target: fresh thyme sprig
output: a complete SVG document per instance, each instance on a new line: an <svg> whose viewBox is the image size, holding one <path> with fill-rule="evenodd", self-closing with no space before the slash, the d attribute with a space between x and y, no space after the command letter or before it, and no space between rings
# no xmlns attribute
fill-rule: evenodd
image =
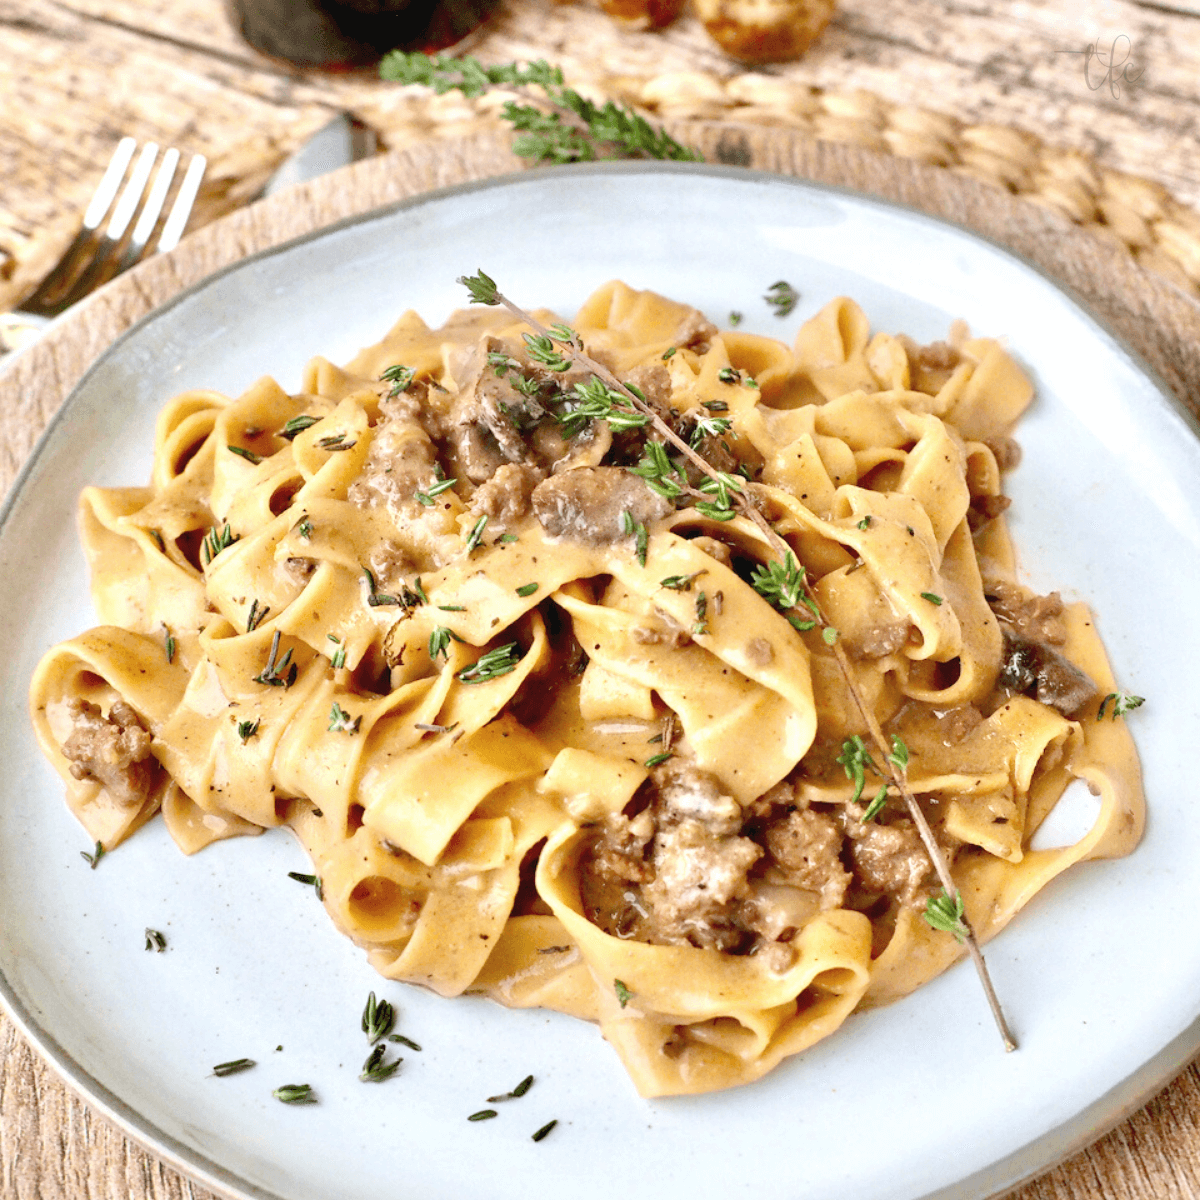
<svg viewBox="0 0 1200 1200"><path fill-rule="evenodd" d="M841 675L872 741L886 765L881 773L902 799L947 896L959 896L947 863L924 814L907 781L907 756L902 760L889 743L872 708L857 681L847 653L835 629L828 621L806 581L802 603L812 612L825 644L831 649ZM573 341L561 343L575 363L626 397L632 407L650 417L649 426L713 482L721 482L721 473L664 422L652 408ZM475 277L460 277L458 281L467 288L472 302L503 307L541 336L552 336L550 330L500 292L494 280L480 270ZM756 526L782 566L786 567L791 548L741 489L731 491L726 483L726 494L719 497ZM977 940L964 915L965 943L972 959L994 1019L1007 1051L1017 1047L1007 1024ZM782 317L792 310L799 297L791 285L781 280L770 289L766 298Z"/></svg>
<svg viewBox="0 0 1200 1200"><path fill-rule="evenodd" d="M537 99L538 105L511 100L504 105L503 116L520 136L514 139L513 150L518 156L540 162L566 163L607 158L630 158L702 161L702 156L654 126L626 106L609 101L601 106L565 86L562 71L542 60L519 64L485 66L474 58L394 51L382 60L379 74L384 80L431 87L438 95L455 89L471 99L497 88L514 94L519 100Z"/></svg>
<svg viewBox="0 0 1200 1200"><path fill-rule="evenodd" d="M799 300L799 293L786 280L780 280L769 288L763 298L774 310L777 317L783 318L788 316L795 308Z"/></svg>

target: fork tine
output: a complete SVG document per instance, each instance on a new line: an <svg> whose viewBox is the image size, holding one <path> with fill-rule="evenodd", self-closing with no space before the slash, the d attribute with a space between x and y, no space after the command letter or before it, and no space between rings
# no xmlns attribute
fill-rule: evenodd
<svg viewBox="0 0 1200 1200"><path fill-rule="evenodd" d="M160 235L156 248L158 252L168 251L177 245L184 231L207 166L207 160L203 155L195 154L191 159L171 211Z"/></svg>
<svg viewBox="0 0 1200 1200"><path fill-rule="evenodd" d="M120 260L116 273L120 273L139 260L152 235L165 203L180 157L178 149L170 148L165 152L149 194Z"/></svg>
<svg viewBox="0 0 1200 1200"><path fill-rule="evenodd" d="M127 136L119 141L102 178L86 209L81 227L68 248L32 294L18 306L17 311L51 315L59 309L50 303L79 270L79 257L108 212L136 148L136 139Z"/></svg>

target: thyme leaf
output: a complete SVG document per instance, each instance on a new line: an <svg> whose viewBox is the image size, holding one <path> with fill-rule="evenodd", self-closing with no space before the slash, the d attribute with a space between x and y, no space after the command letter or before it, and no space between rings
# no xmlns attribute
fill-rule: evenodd
<svg viewBox="0 0 1200 1200"><path fill-rule="evenodd" d="M216 1065L212 1070L212 1074L219 1077L229 1076L253 1068L256 1064L255 1060L248 1058L241 1058Z"/></svg>
<svg viewBox="0 0 1200 1200"><path fill-rule="evenodd" d="M229 445L228 448L230 452L245 459L255 465L259 464L263 461L261 456L250 450L236 445Z"/></svg>
<svg viewBox="0 0 1200 1200"><path fill-rule="evenodd" d="M352 720L349 713L341 707L338 702L334 700L330 712L329 723L326 729L330 732L343 732L355 735L359 731L361 724L361 714Z"/></svg>
<svg viewBox="0 0 1200 1200"><path fill-rule="evenodd" d="M485 514L477 520L467 539L465 547L465 553L469 555L480 545L485 530L488 522L489 517Z"/></svg>
<svg viewBox="0 0 1200 1200"><path fill-rule="evenodd" d="M960 943L970 936L970 931L964 920L964 907L961 894L956 888L954 898L950 897L944 886L937 895L929 898L923 916L926 922L935 930L952 934Z"/></svg>
<svg viewBox="0 0 1200 1200"><path fill-rule="evenodd" d="M318 422L320 418L312 414L302 414L288 420L276 435L288 441L293 441L297 435Z"/></svg>
<svg viewBox="0 0 1200 1200"><path fill-rule="evenodd" d="M443 479L436 482L427 489L415 491L414 498L423 506L432 506L436 497L454 486L457 482L457 478Z"/></svg>
<svg viewBox="0 0 1200 1200"><path fill-rule="evenodd" d="M391 1077L399 1068L403 1060L399 1057L387 1061L387 1046L381 1043L374 1047L365 1061L359 1077L361 1081L372 1082L381 1082Z"/></svg>
<svg viewBox="0 0 1200 1200"><path fill-rule="evenodd" d="M202 564L206 566L221 552L240 539L232 533L230 524L226 521L220 530L215 526L211 527L202 542L201 551Z"/></svg>
<svg viewBox="0 0 1200 1200"><path fill-rule="evenodd" d="M531 1135L531 1139L535 1142L539 1142L548 1136L558 1123L558 1119L553 1119L541 1127Z"/></svg>
<svg viewBox="0 0 1200 1200"><path fill-rule="evenodd" d="M614 989L620 1007L624 1009L633 995L633 994L623 981L619 979L614 979Z"/></svg>
<svg viewBox="0 0 1200 1200"><path fill-rule="evenodd" d="M293 871L288 873L288 877L309 886L313 887L318 900L323 900L323 886L320 876Z"/></svg>
<svg viewBox="0 0 1200 1200"><path fill-rule="evenodd" d="M316 1102L316 1096L311 1086L306 1083L283 1085L272 1092L273 1097L284 1103L291 1104L307 1104Z"/></svg>
<svg viewBox="0 0 1200 1200"><path fill-rule="evenodd" d="M89 863L90 868L94 870L106 853L106 849L101 841L97 841L91 853L83 851L80 852L81 857Z"/></svg>
<svg viewBox="0 0 1200 1200"><path fill-rule="evenodd" d="M511 1099L523 1097L528 1092L535 1082L533 1075L528 1075L510 1091L486 1098L488 1104L500 1103Z"/></svg>
<svg viewBox="0 0 1200 1200"><path fill-rule="evenodd" d="M166 937L159 931L148 927L145 930L145 950L160 953L164 952L167 947Z"/></svg>
<svg viewBox="0 0 1200 1200"><path fill-rule="evenodd" d="M267 663L262 672L254 678L256 682L271 686L281 686L287 688L293 685L297 677L298 667L292 660L293 651L290 647L280 659L278 655L281 633L277 629L273 635Z"/></svg>
<svg viewBox="0 0 1200 1200"><path fill-rule="evenodd" d="M248 742L249 738L255 735L258 731L261 723L261 719L256 719L252 721L247 719L239 722L237 726L237 733L243 743Z"/></svg>
<svg viewBox="0 0 1200 1200"><path fill-rule="evenodd" d="M788 281L781 280L770 286L763 298L768 305L773 308L776 316L782 318L786 317L792 313L800 299L799 294Z"/></svg>
<svg viewBox="0 0 1200 1200"><path fill-rule="evenodd" d="M414 370L401 364L392 364L381 373L380 379L392 385L387 394L387 399L393 399L407 390L413 379L415 374Z"/></svg>
<svg viewBox="0 0 1200 1200"><path fill-rule="evenodd" d="M434 627L430 635L428 645L428 651L430 659L435 661L439 655L448 659L450 640L462 643L462 639L447 627L438 625Z"/></svg>
<svg viewBox="0 0 1200 1200"><path fill-rule="evenodd" d="M1097 714L1097 720L1103 720L1107 705L1112 701L1111 717L1113 721L1145 703L1145 698L1120 691L1116 691L1105 696L1100 703Z"/></svg>
<svg viewBox="0 0 1200 1200"><path fill-rule="evenodd" d="M520 645L515 641L495 648L485 653L472 665L457 672L455 677L461 682L467 684L478 684L492 680L515 670L520 660Z"/></svg>

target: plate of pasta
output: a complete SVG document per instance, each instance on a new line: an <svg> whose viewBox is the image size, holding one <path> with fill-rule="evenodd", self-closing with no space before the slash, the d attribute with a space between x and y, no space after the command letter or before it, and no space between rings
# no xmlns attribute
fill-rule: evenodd
<svg viewBox="0 0 1200 1200"><path fill-rule="evenodd" d="M1114 1123L1196 1052L1200 957L1153 914L1194 904L1193 830L1177 780L1196 711L1181 665L1200 657L1196 627L1180 622L1200 577L1200 442L1158 383L1092 316L1026 264L962 230L856 195L720 168L611 164L530 174L420 197L245 260L154 313L114 345L81 382L27 465L0 524L0 580L14 645L5 663L9 780L0 809L0 998L59 1073L134 1137L221 1195L292 1200L362 1196L580 1195L978 1200L1010 1188Z"/></svg>

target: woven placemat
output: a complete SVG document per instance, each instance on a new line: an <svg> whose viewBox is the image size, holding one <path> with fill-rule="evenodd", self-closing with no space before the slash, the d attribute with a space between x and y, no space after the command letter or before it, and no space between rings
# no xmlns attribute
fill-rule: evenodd
<svg viewBox="0 0 1200 1200"><path fill-rule="evenodd" d="M1167 279L1141 267L1127 250L1084 231L1060 212L970 177L846 141L830 142L770 124L711 122L674 124L673 131L716 159L818 180L894 199L973 228L1030 259L1078 294L1140 353L1200 419L1200 306ZM112 340L143 315L204 276L244 256L348 216L431 189L520 169L504 137L482 134L465 141L423 141L420 147L372 159L235 213L190 236L175 252L146 262L88 300L0 376L0 488L7 489L36 438L79 377ZM74 1098L18 1037L10 1022L0 1017L0 1197L40 1200L204 1200L207 1194L149 1155ZM1014 1193L1014 1200L1193 1200L1200 1192L1200 1075L1191 1067L1143 1110L1084 1152Z"/></svg>

